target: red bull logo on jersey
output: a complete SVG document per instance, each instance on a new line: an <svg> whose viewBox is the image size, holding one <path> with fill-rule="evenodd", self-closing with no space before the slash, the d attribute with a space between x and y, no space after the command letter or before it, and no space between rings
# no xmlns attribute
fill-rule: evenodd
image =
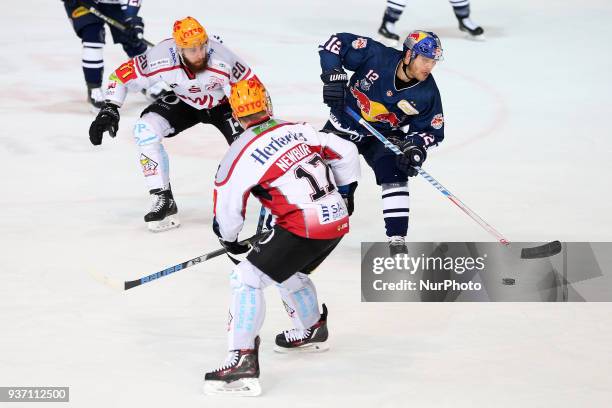
<svg viewBox="0 0 612 408"><path fill-rule="evenodd" d="M393 127L397 127L399 124L399 119L395 113L391 112L381 103L370 100L368 96L354 86L349 89L351 93L355 98L363 118L370 122L380 122L387 123Z"/></svg>

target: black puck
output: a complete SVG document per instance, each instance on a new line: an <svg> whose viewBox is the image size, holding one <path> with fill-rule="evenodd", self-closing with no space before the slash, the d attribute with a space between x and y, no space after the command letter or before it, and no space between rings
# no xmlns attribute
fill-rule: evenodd
<svg viewBox="0 0 612 408"><path fill-rule="evenodd" d="M515 279L513 278L503 278L502 281L503 284L506 285L514 285L515 283Z"/></svg>

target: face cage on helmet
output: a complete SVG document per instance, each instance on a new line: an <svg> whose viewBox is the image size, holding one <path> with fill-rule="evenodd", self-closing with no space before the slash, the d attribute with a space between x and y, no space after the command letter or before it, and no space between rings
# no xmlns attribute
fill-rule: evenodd
<svg viewBox="0 0 612 408"><path fill-rule="evenodd" d="M427 58L432 59L435 61L443 61L443 51L441 47L439 47L438 43L440 42L436 41L436 46L431 47L421 41L413 46L411 53L411 61L415 59L417 54Z"/></svg>

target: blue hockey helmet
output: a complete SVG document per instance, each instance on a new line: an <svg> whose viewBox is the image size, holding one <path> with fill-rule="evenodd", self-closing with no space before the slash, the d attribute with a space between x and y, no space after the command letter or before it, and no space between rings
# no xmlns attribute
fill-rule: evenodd
<svg viewBox="0 0 612 408"><path fill-rule="evenodd" d="M415 58L417 54L437 61L443 60L443 51L439 37L435 33L419 30L415 30L408 34L403 44L403 49L404 53L409 50L412 51L411 60Z"/></svg>

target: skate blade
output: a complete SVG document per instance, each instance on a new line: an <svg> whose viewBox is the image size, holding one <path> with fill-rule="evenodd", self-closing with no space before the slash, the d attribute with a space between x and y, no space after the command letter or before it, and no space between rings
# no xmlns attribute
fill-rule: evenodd
<svg viewBox="0 0 612 408"><path fill-rule="evenodd" d="M326 342L319 342L315 343L310 343L299 347L287 348L276 345L274 349L275 352L283 354L306 353L315 353L324 352L329 350L329 344Z"/></svg>
<svg viewBox="0 0 612 408"><path fill-rule="evenodd" d="M258 378L246 378L227 383L223 381L211 381L209 380L204 382L204 393L207 395L243 396L257 396L261 394L261 387Z"/></svg>
<svg viewBox="0 0 612 408"><path fill-rule="evenodd" d="M176 215L170 215L160 221L151 221L147 223L148 229L152 232L162 232L171 229L176 228L180 226L180 221Z"/></svg>
<svg viewBox="0 0 612 408"><path fill-rule="evenodd" d="M378 41L389 47L398 48L399 48L400 43L399 40L396 40L390 39L379 34L378 37Z"/></svg>
<svg viewBox="0 0 612 408"><path fill-rule="evenodd" d="M465 34L465 38L468 40L478 42L482 42L486 41L486 38L484 34L478 35L473 35L464 32Z"/></svg>

